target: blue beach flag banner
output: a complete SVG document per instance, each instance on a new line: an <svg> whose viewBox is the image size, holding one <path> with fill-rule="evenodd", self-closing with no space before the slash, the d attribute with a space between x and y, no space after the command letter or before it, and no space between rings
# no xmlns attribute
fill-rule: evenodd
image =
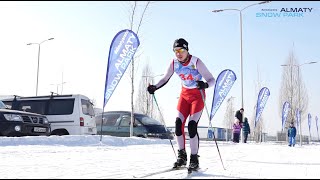
<svg viewBox="0 0 320 180"><path fill-rule="evenodd" d="M255 126L256 128L256 125L260 118L263 110L270 95L270 92L268 88L267 87L263 87L260 91L258 97L256 109L256 113Z"/></svg>
<svg viewBox="0 0 320 180"><path fill-rule="evenodd" d="M106 78L104 94L104 101L103 108L104 108L114 91L126 70L132 59L137 49L140 44L140 42L137 36L133 31L126 29L119 31L115 36L111 43L109 52L107 72L106 73Z"/></svg>
<svg viewBox="0 0 320 180"><path fill-rule="evenodd" d="M287 102L286 101L283 105L282 116L282 131L284 128L284 126L287 119L288 113L290 108L290 104Z"/></svg>
<svg viewBox="0 0 320 180"><path fill-rule="evenodd" d="M224 69L218 76L215 84L214 95L211 109L210 118L210 122L222 103L229 92L234 83L237 78L235 73L232 70L228 69Z"/></svg>
<svg viewBox="0 0 320 180"><path fill-rule="evenodd" d="M299 129L300 121L301 117L299 109L297 107L296 112L297 126L296 125L297 129Z"/></svg>
<svg viewBox="0 0 320 180"><path fill-rule="evenodd" d="M309 132L311 135L311 120L312 118L310 113L308 113L308 122Z"/></svg>
<svg viewBox="0 0 320 180"><path fill-rule="evenodd" d="M318 118L319 117L315 116L316 125L317 133L318 135Z"/></svg>

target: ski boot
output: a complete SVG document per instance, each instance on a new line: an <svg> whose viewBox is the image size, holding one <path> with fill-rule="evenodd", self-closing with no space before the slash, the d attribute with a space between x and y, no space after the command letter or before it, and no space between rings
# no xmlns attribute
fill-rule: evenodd
<svg viewBox="0 0 320 180"><path fill-rule="evenodd" d="M188 172L191 173L193 171L197 171L199 168L199 164L198 157L200 157L196 154L192 155L194 154L191 154L190 159L190 163L188 168Z"/></svg>
<svg viewBox="0 0 320 180"><path fill-rule="evenodd" d="M181 149L183 150L178 150L178 157L176 162L174 163L173 168L178 168L182 166L185 166L187 163L187 155L185 149Z"/></svg>

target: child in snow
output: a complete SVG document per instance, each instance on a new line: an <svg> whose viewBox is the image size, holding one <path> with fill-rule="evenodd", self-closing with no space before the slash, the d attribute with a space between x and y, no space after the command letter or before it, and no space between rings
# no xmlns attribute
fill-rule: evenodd
<svg viewBox="0 0 320 180"><path fill-rule="evenodd" d="M233 142L238 143L239 143L239 141L241 129L242 128L239 120L237 119L236 119L233 125Z"/></svg>

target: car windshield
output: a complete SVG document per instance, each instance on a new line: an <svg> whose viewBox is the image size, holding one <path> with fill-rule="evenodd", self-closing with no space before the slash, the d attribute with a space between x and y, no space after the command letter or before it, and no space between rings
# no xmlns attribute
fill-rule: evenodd
<svg viewBox="0 0 320 180"><path fill-rule="evenodd" d="M135 115L135 118L145 125L162 125L162 123L154 119L144 115Z"/></svg>
<svg viewBox="0 0 320 180"><path fill-rule="evenodd" d="M0 100L0 109L6 109L6 105Z"/></svg>

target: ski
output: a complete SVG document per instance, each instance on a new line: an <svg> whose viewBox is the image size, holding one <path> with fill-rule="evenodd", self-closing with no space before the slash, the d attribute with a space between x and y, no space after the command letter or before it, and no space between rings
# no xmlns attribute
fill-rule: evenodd
<svg viewBox="0 0 320 180"><path fill-rule="evenodd" d="M202 169L203 168L193 169L189 169L188 167L187 171L188 169L188 176L192 175L194 173L198 173L198 172L202 173L206 171L208 168Z"/></svg>
<svg viewBox="0 0 320 180"><path fill-rule="evenodd" d="M155 172L149 173L142 176L140 176L138 177L133 175L133 178L143 178L159 174L168 172L178 170L186 169L188 167L180 167L176 168L171 168L162 170Z"/></svg>
<svg viewBox="0 0 320 180"><path fill-rule="evenodd" d="M186 169L188 170L188 174L190 174L195 171L197 171L201 168L194 169L190 168Z"/></svg>

